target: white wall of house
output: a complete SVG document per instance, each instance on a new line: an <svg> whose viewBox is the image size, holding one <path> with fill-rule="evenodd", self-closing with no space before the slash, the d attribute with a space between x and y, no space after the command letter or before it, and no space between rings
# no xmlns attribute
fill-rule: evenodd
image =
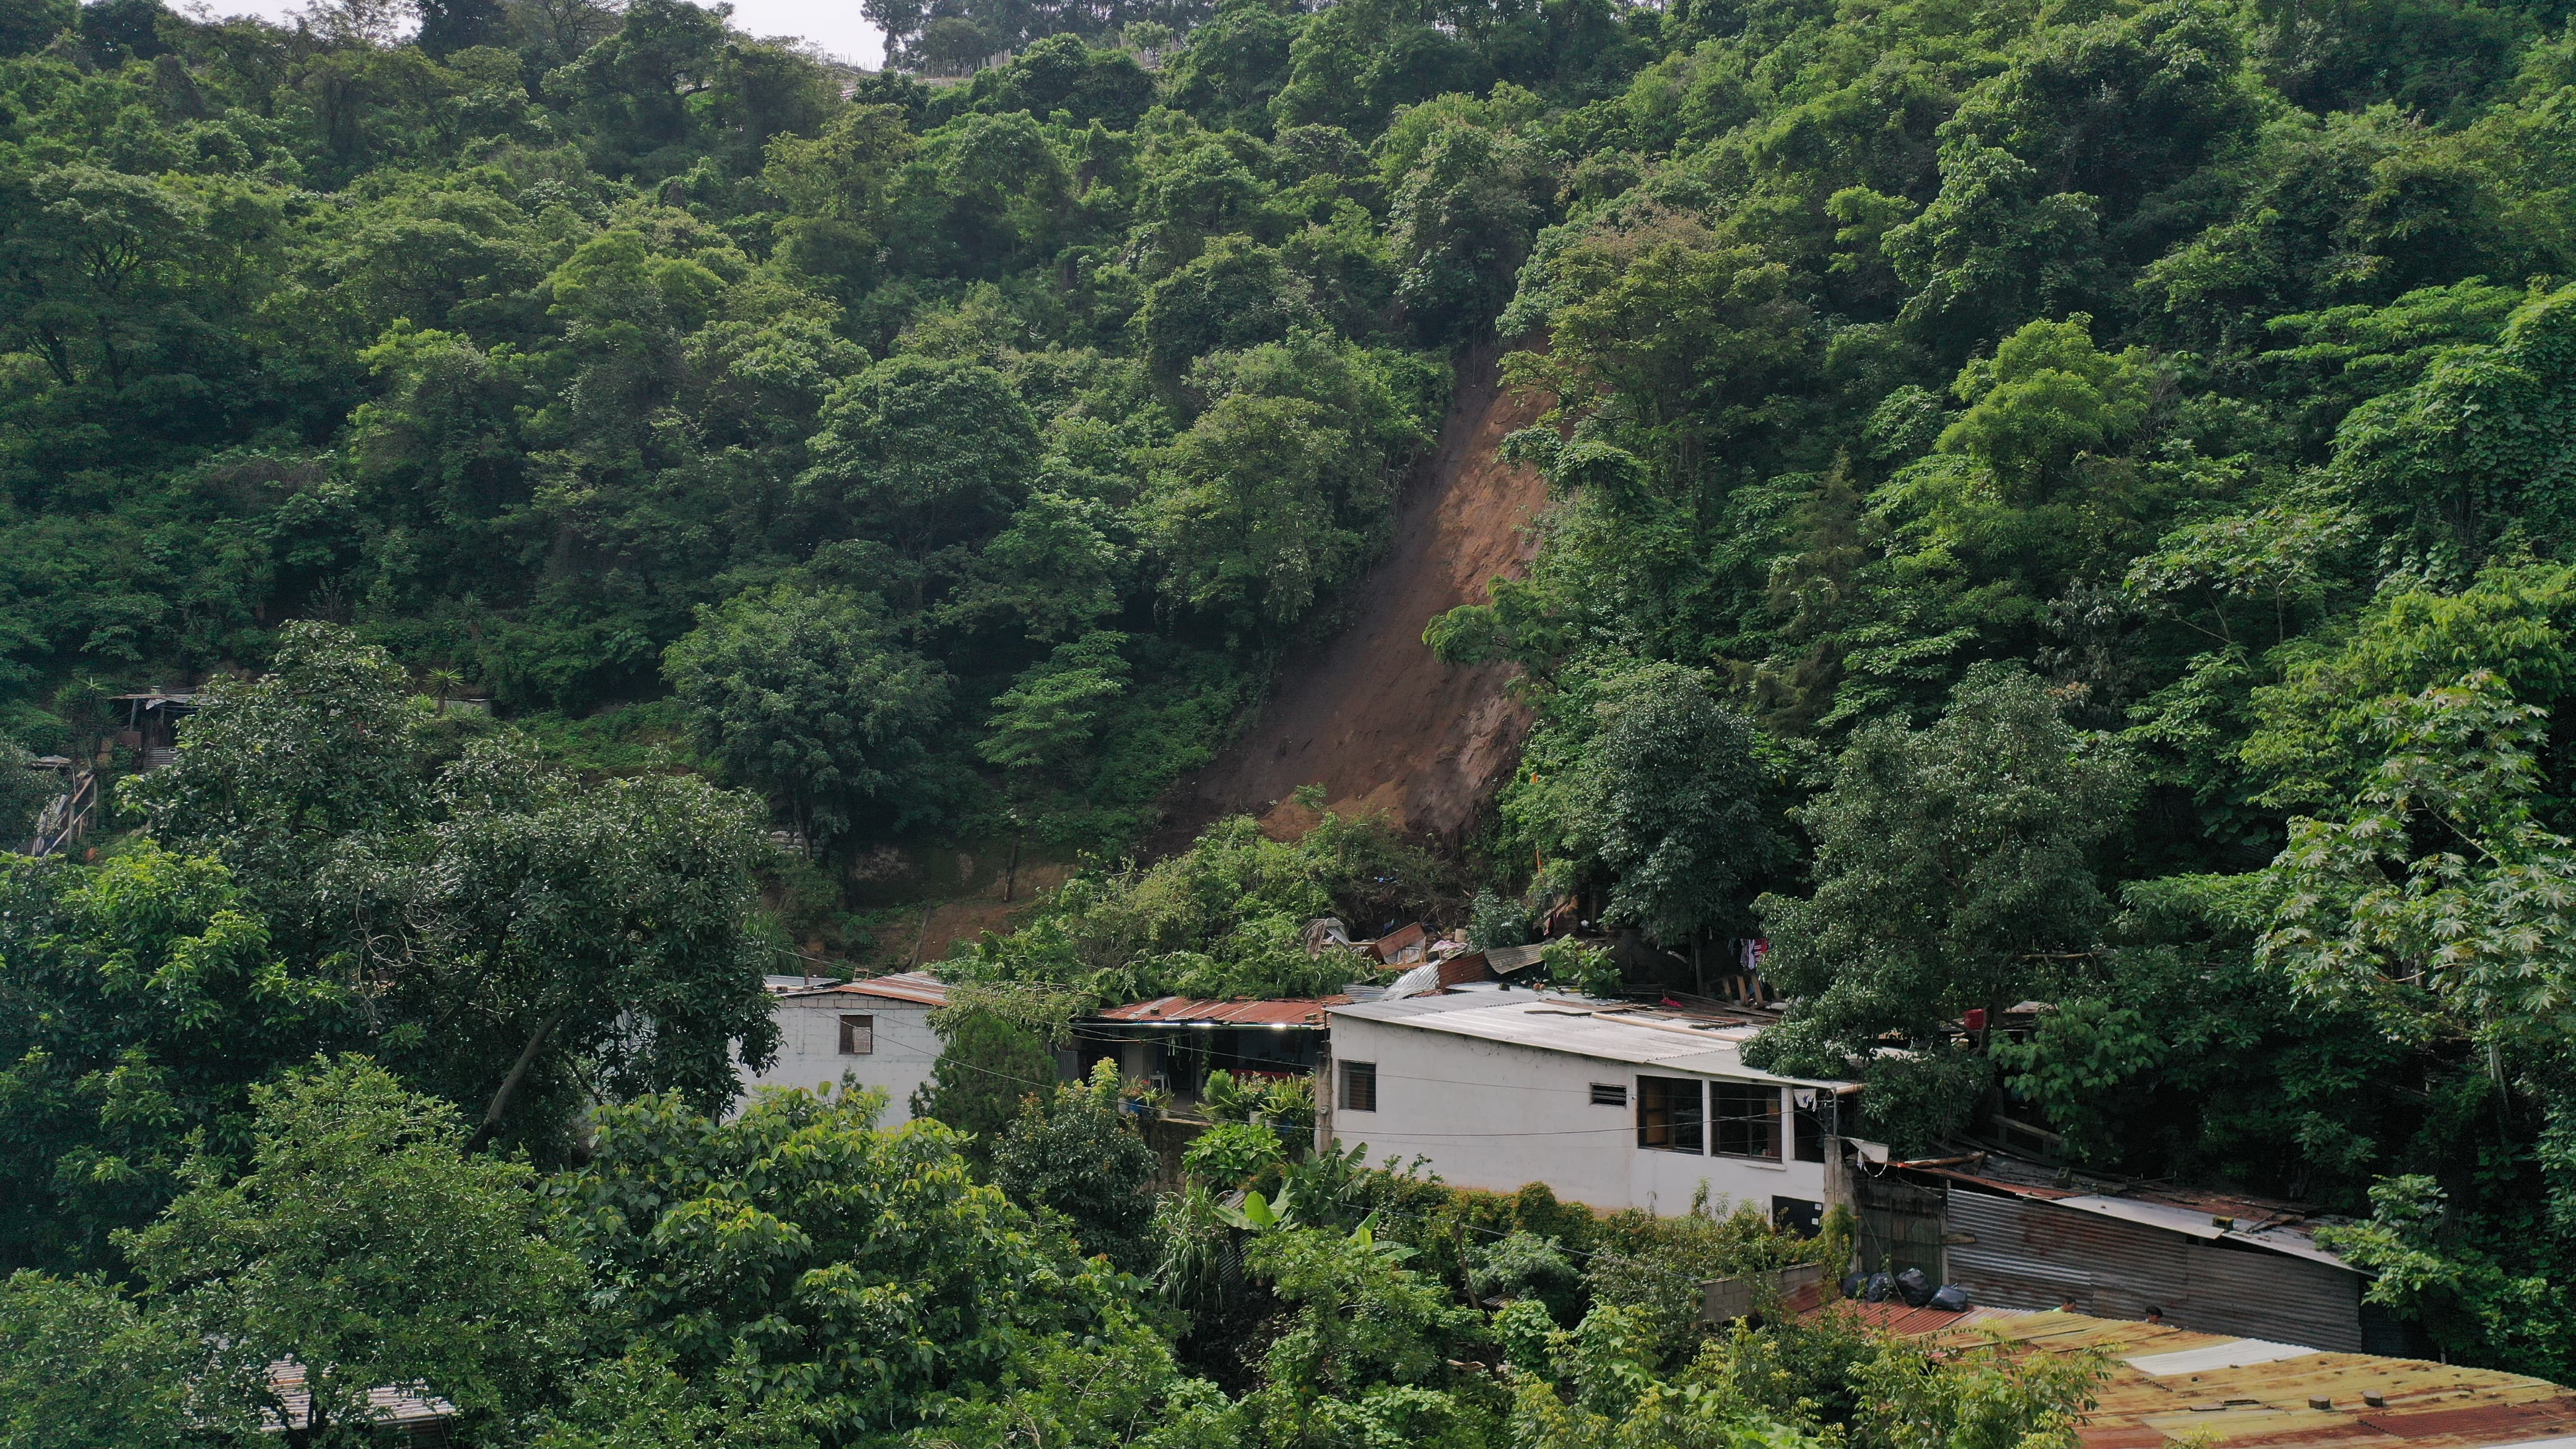
<svg viewBox="0 0 2576 1449"><path fill-rule="evenodd" d="M764 1087L812 1088L839 1083L847 1073L861 1086L885 1091L889 1101L878 1125L890 1127L909 1120L912 1092L930 1078L942 1045L928 1023L929 1005L843 992L821 991L810 994L782 995L773 1000L782 1039L774 1062L758 1073L737 1061L746 1103L753 1088ZM862 1043L871 1049L854 1053L843 1051L842 1017L870 1017L873 1030Z"/></svg>
<svg viewBox="0 0 2576 1449"><path fill-rule="evenodd" d="M1359 1018L1337 1009L1332 1015L1330 1135L1344 1148L1365 1143L1370 1159L1427 1157L1429 1168L1453 1186L1508 1192L1532 1182L1544 1183L1560 1198L1604 1210L1639 1208L1670 1215L1688 1211L1703 1184L1718 1209L1749 1204L1769 1213L1774 1196L1821 1204L1825 1198L1825 1165L1797 1160L1793 1085L1769 1084L1781 1095L1781 1153L1778 1161L1641 1148L1638 1135L1639 1076L1741 1084L1746 1079L1687 1069L1675 1064L1604 1059ZM1345 1063L1374 1064L1376 1110L1353 1110L1342 1101ZM1619 1105L1596 1104L1594 1085L1623 1088Z"/></svg>

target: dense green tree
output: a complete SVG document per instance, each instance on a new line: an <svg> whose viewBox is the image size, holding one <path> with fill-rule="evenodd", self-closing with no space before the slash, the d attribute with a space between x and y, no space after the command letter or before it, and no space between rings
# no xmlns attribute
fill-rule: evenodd
<svg viewBox="0 0 2576 1449"><path fill-rule="evenodd" d="M1123 1084L1115 1061L1102 1060L1087 1082L1066 1084L1033 1096L1002 1134L993 1151L993 1182L1023 1206L1061 1215L1078 1244L1131 1272L1146 1269L1152 1248L1145 1232L1153 1213L1152 1183L1160 1164L1121 1099Z"/></svg>
<svg viewBox="0 0 2576 1449"><path fill-rule="evenodd" d="M1702 942L1741 927L1759 881L1772 869L1777 847L1757 738L1750 722L1724 705L1714 681L1703 672L1670 665L1649 665L1575 690L1563 707L1588 708L1592 718L1553 734L1532 773L1543 778L1511 801L1512 818L1550 853L1569 855L1608 884L1604 923L1637 926L1668 948L1697 952ZM1581 741L1567 757L1568 736Z"/></svg>
<svg viewBox="0 0 2576 1449"><path fill-rule="evenodd" d="M209 1431L238 1430L250 1422L225 1406L197 1399L194 1381L203 1366L203 1349L177 1320L146 1315L115 1285L89 1278L62 1279L22 1270L0 1284L0 1414L0 1441L30 1449L81 1449L106 1443L143 1449L177 1449Z"/></svg>
<svg viewBox="0 0 2576 1449"><path fill-rule="evenodd" d="M1104 630L1057 647L1044 662L1022 673L1011 688L995 699L989 732L980 750L989 761L1017 773L1040 778L1060 773L1083 754L1102 722L1104 710L1124 693L1129 667L1117 651L1125 636Z"/></svg>
<svg viewBox="0 0 2576 1449"><path fill-rule="evenodd" d="M963 1150L975 1159L989 1164L994 1150L1027 1101L1050 1094L1059 1079L1056 1057L1044 1034L1003 1011L966 1006L947 1009L935 1024L941 1039L941 1052L929 1079L917 1088L909 1107L914 1116L939 1122L963 1136Z"/></svg>
<svg viewBox="0 0 2576 1449"><path fill-rule="evenodd" d="M136 1269L212 1354L207 1391L270 1414L281 1409L269 1365L288 1360L303 1367L309 1429L365 1425L374 1416L369 1393L382 1385L417 1385L453 1404L470 1423L487 1423L526 1411L571 1366L573 1308L584 1284L581 1261L540 1234L534 1171L523 1162L465 1152L467 1125L452 1105L405 1091L393 1077L364 1058L344 1056L257 1090L258 1122L246 1171L230 1182L213 1162L158 1222L128 1240Z"/></svg>
<svg viewBox="0 0 2576 1449"><path fill-rule="evenodd" d="M362 1021L361 992L347 969L281 956L258 914L222 864L209 858L179 856L145 840L95 867L14 857L6 862L7 932L0 944L0 1046L9 1064L0 1074L8 1169L0 1198L7 1206L11 1263L111 1268L110 1232L140 1226L183 1187L190 1151L248 1152L252 1085L321 1047L354 1039Z"/></svg>
<svg viewBox="0 0 2576 1449"><path fill-rule="evenodd" d="M7 9L0 12L0 55L20 55L40 48L75 21L77 6L74 0L12 0Z"/></svg>
<svg viewBox="0 0 2576 1449"><path fill-rule="evenodd" d="M697 629L671 646L665 666L700 750L741 778L769 790L812 850L848 835L899 827L922 803L909 797L928 761L928 737L948 713L950 681L932 662L901 646L870 600L856 594L786 581L764 592L747 592L706 613Z"/></svg>
<svg viewBox="0 0 2576 1449"><path fill-rule="evenodd" d="M1826 788L1798 816L1816 845L1814 894L1805 900L1771 894L1756 903L1772 942L1764 973L1797 1000L1783 1023L1758 1044L1757 1055L1781 1064L1839 1074L1846 1054L1869 1055L1881 1034L1896 1031L1920 1048L1941 1042L1944 1022L1981 1008L1990 1020L2051 981L2056 963L2098 950L2107 909L2094 848L2115 828L2131 793L2129 770L2116 755L2082 748L2040 681L2018 669L1973 670L1939 722L1918 731L1890 721L1857 731Z"/></svg>
<svg viewBox="0 0 2576 1449"><path fill-rule="evenodd" d="M760 1094L740 1116L720 1122L665 1096L600 1111L593 1159L554 1189L569 1220L568 1240L608 1290L607 1307L638 1325L637 1342L710 1394L733 1372L752 1404L799 1403L821 1442L839 1445L916 1427L948 1400L987 1397L1061 1333L1125 1337L1135 1311L1099 1268L1080 1264L1066 1240L969 1175L956 1132L930 1121L892 1132L871 1131L880 1097L779 1091Z"/></svg>
<svg viewBox="0 0 2576 1449"><path fill-rule="evenodd" d="M778 1038L762 979L776 964L778 942L759 908L757 870L771 852L755 802L694 779L625 779L574 791L537 773L531 753L505 744L473 750L441 778L451 817L428 834L418 856L369 881L385 914L374 955L414 1020L442 1022L442 1031L400 1043L402 1060L461 1102L478 1102L477 1145L499 1132L539 1140L566 1127L584 1098L669 1090L711 1108L735 1093L734 1061L766 1062ZM357 861L351 874L368 875L376 862Z"/></svg>
<svg viewBox="0 0 2576 1449"><path fill-rule="evenodd" d="M1390 242L1403 267L1394 292L1420 333L1428 340L1451 341L1477 337L1509 299L1502 279L1515 274L1526 256L1550 179L1542 162L1519 137L1455 118L1424 138L1402 137L1414 155L1390 192Z"/></svg>
<svg viewBox="0 0 2576 1449"><path fill-rule="evenodd" d="M1008 514L1024 495L1037 447L1033 420L999 375L986 368L903 357L882 363L844 385L825 405L822 431L814 441L815 466L798 483L818 503L845 511L853 520L915 558L987 531Z"/></svg>
<svg viewBox="0 0 2576 1449"><path fill-rule="evenodd" d="M306 621L284 629L271 671L251 681L217 683L206 691L187 727L187 743L174 764L123 786L119 799L142 813L151 835L177 850L209 853L222 861L274 921L291 931L328 930L322 868L344 839L362 833L395 832L426 821L430 800L420 787L429 759L427 743L414 729L421 717L400 668L382 651L358 645L346 630Z"/></svg>

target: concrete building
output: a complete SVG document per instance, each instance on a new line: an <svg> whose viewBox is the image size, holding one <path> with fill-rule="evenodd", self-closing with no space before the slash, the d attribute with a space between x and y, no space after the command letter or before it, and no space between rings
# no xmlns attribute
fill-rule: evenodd
<svg viewBox="0 0 2576 1449"><path fill-rule="evenodd" d="M1754 1025L1669 1009L1585 999L1479 984L1436 995L1329 1006L1329 1091L1319 1091L1318 1142L1366 1145L1371 1158L1420 1156L1451 1185L1502 1191L1541 1181L1563 1199L1605 1210L1644 1208L1668 1215L1688 1211L1697 1195L1760 1209L1810 1231L1827 1202L1827 1163L1841 1096L1859 1090L1855 1083L1790 1078L1747 1068L1738 1054Z"/></svg>
<svg viewBox="0 0 2576 1449"><path fill-rule="evenodd" d="M745 1094L758 1087L807 1088L837 1083L847 1074L861 1086L885 1091L889 1103L879 1125L892 1126L909 1120L912 1093L930 1078L942 1045L928 1021L929 1012L947 1003L945 984L926 972L907 973L828 985L810 985L799 977L775 977L770 981L781 1039L775 1061L759 1073L737 1063Z"/></svg>

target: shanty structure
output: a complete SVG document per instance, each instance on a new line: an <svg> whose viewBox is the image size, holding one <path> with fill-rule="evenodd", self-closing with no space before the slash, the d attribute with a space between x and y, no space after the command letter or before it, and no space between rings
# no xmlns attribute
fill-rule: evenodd
<svg viewBox="0 0 2576 1449"><path fill-rule="evenodd" d="M1122 1075L1168 1092L1175 1107L1185 1115L1197 1101L1210 1073L1222 1069L1249 1083L1311 1075L1322 1058L1328 1008L1351 999L1340 995L1321 998L1223 1000L1169 996L1111 1007L1074 1024L1074 1045L1061 1055L1061 1069L1069 1079L1079 1079L1103 1058L1115 1061Z"/></svg>
<svg viewBox="0 0 2576 1449"><path fill-rule="evenodd" d="M946 985L928 972L908 972L896 975L826 983L790 976L771 977L769 983L782 1040L772 1064L758 1071L738 1062L737 1071L746 1093L761 1087L813 1088L851 1078L858 1086L885 1091L889 1104L879 1124L889 1126L910 1120L912 1093L930 1079L942 1045L929 1023L929 1013L947 1003Z"/></svg>
<svg viewBox="0 0 2576 1449"><path fill-rule="evenodd" d="M137 772L154 770L175 762L178 738L183 721L198 710L196 690L161 691L157 686L145 691L115 696L109 700L119 724L112 737L116 746L131 752Z"/></svg>
<svg viewBox="0 0 2576 1449"><path fill-rule="evenodd" d="M2164 1449L2167 1445L2218 1449L2562 1449L2576 1442L2576 1393L2537 1378L2389 1356L2322 1350L2314 1346L2055 1311L2025 1313L1983 1307L1955 1315L1895 1304L1826 1307L1823 1312L1857 1314L1881 1327L1951 1348L1993 1341L2028 1351L2096 1355L2109 1372L2079 1433L2081 1449Z"/></svg>
<svg viewBox="0 0 2576 1449"><path fill-rule="evenodd" d="M1753 1206L1805 1228L1820 1219L1827 1199L1829 1139L1838 1132L1839 1101L1858 1084L1789 1077L1752 1069L1739 1052L1757 1027L1743 1018L1517 989L1504 982L1477 982L1428 995L1330 1005L1330 1092L1319 1094L1319 1142L1367 1145L1371 1156L1423 1157L1451 1185L1506 1191L1542 1181L1561 1198L1607 1210L1687 1211L1699 1195Z"/></svg>
<svg viewBox="0 0 2576 1449"><path fill-rule="evenodd" d="M1937 1282L1957 1283L1977 1306L2022 1310L2073 1308L2115 1319L2143 1319L2152 1309L2176 1327L2306 1344L2339 1352L2404 1352L2407 1343L2397 1322L2363 1299L2368 1276L2316 1242L2314 1229L2331 1219L2298 1204L2074 1176L1997 1153L1926 1162L1857 1165L1850 1185L1860 1222L1860 1267L1919 1268Z"/></svg>

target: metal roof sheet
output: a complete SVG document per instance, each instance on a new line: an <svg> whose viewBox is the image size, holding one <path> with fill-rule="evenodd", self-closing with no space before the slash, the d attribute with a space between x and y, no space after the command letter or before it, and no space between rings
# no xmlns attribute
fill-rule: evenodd
<svg viewBox="0 0 2576 1449"><path fill-rule="evenodd" d="M2576 1435L2576 1394L2543 1380L2493 1371L2363 1354L2323 1352L2277 1357L2246 1351L2247 1340L2060 1312L1997 1315L1920 1335L1946 1346L1965 1346L1989 1337L2050 1352L2098 1352L2106 1358L2109 1372L2078 1435L2083 1449L2158 1449L2187 1442L2237 1449L2331 1445L2335 1449L2505 1449ZM2206 1358L2214 1366L2175 1370L2188 1355ZM2152 1374L2136 1366L2141 1359L2168 1369Z"/></svg>
<svg viewBox="0 0 2576 1449"><path fill-rule="evenodd" d="M1739 1049L1756 1031L1755 1027L1698 1022L1688 1017L1552 994L1478 993L1461 996L1416 998L1333 1006L1331 1015L1445 1033L1585 1057L1739 1079L1828 1087L1844 1085L1830 1080L1794 1078L1757 1070L1742 1063Z"/></svg>
<svg viewBox="0 0 2576 1449"><path fill-rule="evenodd" d="M367 1390L367 1415L376 1424L409 1428L433 1423L455 1415L454 1404L435 1395L382 1385ZM275 1409L262 1411L263 1426L271 1431L310 1428L311 1400L304 1366L290 1358L271 1362L266 1370L269 1386L285 1414L282 1424Z"/></svg>
<svg viewBox="0 0 2576 1449"><path fill-rule="evenodd" d="M2314 1241L2315 1227L2342 1220L2303 1204L2155 1184L2079 1179L2073 1188L2055 1186L2056 1169L1993 1152L1980 1152L1972 1169L1943 1164L1899 1164L1910 1170L2018 1197L2048 1201L2067 1208L2159 1228L2204 1241L2225 1240L2252 1245L2346 1271L2360 1271ZM2084 1191L2085 1186L2115 1189L2111 1191Z"/></svg>
<svg viewBox="0 0 2576 1449"><path fill-rule="evenodd" d="M1247 1000L1219 1000L1169 996L1104 1009L1094 1019L1133 1024L1237 1025L1320 1027L1326 1025L1326 1009L1349 1000L1342 996L1308 999Z"/></svg>
<svg viewBox="0 0 2576 1449"><path fill-rule="evenodd" d="M2315 1354L2321 1351L2304 1345L2274 1342L2252 1338L2236 1338L2197 1348L2128 1357L2125 1361L2129 1366L2152 1377L2199 1373L2220 1369L2247 1367Z"/></svg>
<svg viewBox="0 0 2576 1449"><path fill-rule="evenodd" d="M946 1006L948 998L946 984L934 975L916 971L850 981L783 994L800 997L843 995L856 995L937 1007Z"/></svg>

